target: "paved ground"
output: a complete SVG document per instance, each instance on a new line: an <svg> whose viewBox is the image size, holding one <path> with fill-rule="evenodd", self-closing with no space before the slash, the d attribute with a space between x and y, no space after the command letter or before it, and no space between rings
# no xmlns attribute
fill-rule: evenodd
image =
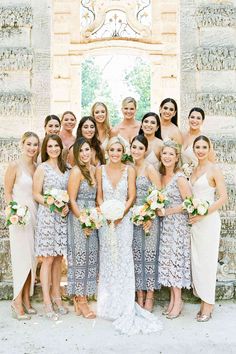
<svg viewBox="0 0 236 354"><path fill-rule="evenodd" d="M215 307L213 317L208 323L199 323L193 319L198 309L198 305L192 304L185 304L181 317L174 320L169 320L161 315L162 308L158 305L155 309L154 314L161 317L163 322L163 328L162 332L158 334L127 336L117 334L109 321L99 319L93 320L87 320L81 317L76 317L71 306L69 315L59 318L61 319L55 322L48 320L41 315L36 315L29 321L21 322L11 318L9 301L0 301L0 353L3 354L68 354L72 354L76 353L83 354L109 354L113 353L126 354L141 354L145 353L150 354L193 354L205 353L210 354L236 354L236 304L232 302L226 303L218 303ZM34 304L40 314L42 312L42 304Z"/></svg>

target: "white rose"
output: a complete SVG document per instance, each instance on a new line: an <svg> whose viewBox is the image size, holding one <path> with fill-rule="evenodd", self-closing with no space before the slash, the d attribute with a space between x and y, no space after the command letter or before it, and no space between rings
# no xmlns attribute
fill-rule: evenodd
<svg viewBox="0 0 236 354"><path fill-rule="evenodd" d="M23 207L19 207L17 210L17 214L19 217L23 217L25 215L26 211L27 210Z"/></svg>
<svg viewBox="0 0 236 354"><path fill-rule="evenodd" d="M190 205L188 206L187 207L187 212L191 214L192 212L193 214L194 208L192 205Z"/></svg>
<svg viewBox="0 0 236 354"><path fill-rule="evenodd" d="M199 215L205 215L205 214L207 210L203 205L199 205L197 208L197 211Z"/></svg>
<svg viewBox="0 0 236 354"><path fill-rule="evenodd" d="M201 203L200 199L194 198L192 199L192 203L194 207L194 208L198 208L199 204L201 204Z"/></svg>

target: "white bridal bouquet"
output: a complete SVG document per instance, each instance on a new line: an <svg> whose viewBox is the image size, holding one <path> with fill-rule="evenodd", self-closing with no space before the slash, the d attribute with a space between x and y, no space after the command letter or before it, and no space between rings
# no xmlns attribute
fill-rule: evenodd
<svg viewBox="0 0 236 354"><path fill-rule="evenodd" d="M30 214L29 210L27 206L23 206L19 205L16 201L11 201L7 207L6 208L5 212L6 218L6 222L7 226L12 225L22 225L20 226L27 225L29 222L30 218Z"/></svg>
<svg viewBox="0 0 236 354"><path fill-rule="evenodd" d="M196 215L200 215L202 216L207 214L210 203L208 201L195 198L191 196L192 197L187 197L183 202L182 207L183 205L183 210L185 210L190 214L194 216Z"/></svg>
<svg viewBox="0 0 236 354"><path fill-rule="evenodd" d="M44 195L44 200L45 204L49 206L50 211L53 212L55 211L61 213L64 207L68 204L69 200L69 196L66 190L63 190L54 188L50 190L45 192Z"/></svg>
<svg viewBox="0 0 236 354"><path fill-rule="evenodd" d="M95 207L93 208L86 208L81 210L78 218L81 224L82 229L91 229L89 230L99 229L104 223L105 219L101 212L96 208Z"/></svg>
<svg viewBox="0 0 236 354"><path fill-rule="evenodd" d="M103 202L100 207L100 209L102 213L105 218L113 223L114 223L114 221L122 218L124 214L125 208L125 204L120 201L116 199L111 199L113 200L108 200Z"/></svg>

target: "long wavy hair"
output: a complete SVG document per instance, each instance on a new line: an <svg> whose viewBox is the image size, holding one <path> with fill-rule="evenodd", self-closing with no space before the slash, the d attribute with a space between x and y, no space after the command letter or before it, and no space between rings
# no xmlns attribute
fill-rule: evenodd
<svg viewBox="0 0 236 354"><path fill-rule="evenodd" d="M163 146L162 146L160 154L162 154L163 150L167 147L169 147L174 149L177 157L178 157L178 161L175 164L174 171L172 172L176 173L179 169L180 159L180 145L176 143L172 140L167 140L169 141L164 142ZM159 170L160 174L165 175L166 175L166 169L160 158L160 165Z"/></svg>
<svg viewBox="0 0 236 354"><path fill-rule="evenodd" d="M158 115L159 114L157 114L153 112L150 112L146 113L143 117L141 121L141 126L138 134L144 135L143 129L142 128L142 124L145 118L153 116L156 120L156 123L158 127L157 131L155 133L155 137L157 137L157 138L162 140L161 131L161 126L160 119Z"/></svg>
<svg viewBox="0 0 236 354"><path fill-rule="evenodd" d="M47 146L48 142L50 139L56 141L60 147L61 151L60 150L60 155L58 156L57 163L60 170L63 174L67 170L67 166L65 162L62 157L63 146L61 138L58 135L54 134L50 134L46 135L43 141L41 149L41 159L43 163L49 159L49 156L47 152Z"/></svg>
<svg viewBox="0 0 236 354"><path fill-rule="evenodd" d="M94 124L95 128L95 133L90 142L91 148L93 148L95 150L97 159L99 160L101 164L105 164L105 158L101 147L101 143L98 138L98 132L96 123L95 119L91 116L86 116L82 117L79 123L76 134L76 139L83 136L82 133L82 128L84 124L86 121L90 121Z"/></svg>
<svg viewBox="0 0 236 354"><path fill-rule="evenodd" d="M94 103L91 109L91 115L95 120L94 115L94 113L96 109L98 106L102 106L105 110L106 114L106 118L104 122L105 130L107 136L109 137L111 129L109 121L109 114L107 106L102 102L98 102L100 101Z"/></svg>
<svg viewBox="0 0 236 354"><path fill-rule="evenodd" d="M73 146L73 153L75 165L78 166L82 174L87 181L90 186L94 185L93 184L93 181L91 177L90 172L86 165L81 161L79 157L82 146L83 146L86 142L89 146L91 150L91 146L90 142L83 137L78 137L80 138L77 138Z"/></svg>
<svg viewBox="0 0 236 354"><path fill-rule="evenodd" d="M175 108L175 116L172 117L171 122L177 126L178 126L178 108L177 104L175 100L171 98L167 98L163 100L160 105L160 108L162 108L165 104L170 102L173 103L173 104Z"/></svg>

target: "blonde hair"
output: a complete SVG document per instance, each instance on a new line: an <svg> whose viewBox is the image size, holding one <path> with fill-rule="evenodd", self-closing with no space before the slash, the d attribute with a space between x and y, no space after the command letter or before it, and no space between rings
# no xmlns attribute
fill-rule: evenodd
<svg viewBox="0 0 236 354"><path fill-rule="evenodd" d="M21 138L21 144L23 145L28 138L33 137L37 139L38 140L38 144L40 145L40 141L38 135L36 133L29 131L28 131L24 133Z"/></svg>
<svg viewBox="0 0 236 354"><path fill-rule="evenodd" d="M113 137L109 140L107 145L106 150L108 152L111 146L117 143L121 145L123 150L123 153L125 153L126 148L124 143L120 137L116 136L114 137Z"/></svg>
<svg viewBox="0 0 236 354"><path fill-rule="evenodd" d="M169 147L175 150L176 156L178 157L178 161L175 164L174 171L173 171L174 173L178 171L179 170L180 156L181 149L181 145L180 145L173 140L169 139L169 140L164 141L162 146L161 148L160 155L162 154L163 150L167 147ZM163 175L167 174L166 173L166 169L164 165L160 159L160 163L159 172Z"/></svg>
<svg viewBox="0 0 236 354"><path fill-rule="evenodd" d="M97 106L103 106L105 110L106 114L106 118L104 122L105 127L106 135L109 137L111 129L109 121L109 115L107 106L102 102L98 102L100 101L94 103L91 109L91 115L95 120L94 116L94 112Z"/></svg>
<svg viewBox="0 0 236 354"><path fill-rule="evenodd" d="M136 100L132 97L125 97L127 98L123 99L122 103L122 107L123 107L129 103L133 103L135 107L136 108L137 108L137 104Z"/></svg>

